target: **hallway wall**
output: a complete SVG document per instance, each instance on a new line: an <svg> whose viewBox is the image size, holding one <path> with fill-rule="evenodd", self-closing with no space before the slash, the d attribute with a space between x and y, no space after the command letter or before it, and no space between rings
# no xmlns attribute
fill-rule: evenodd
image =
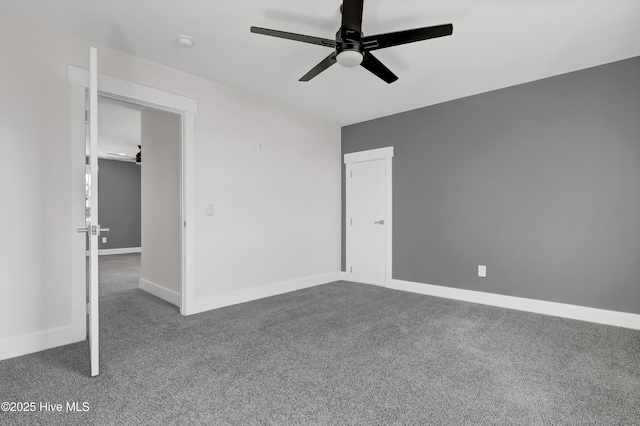
<svg viewBox="0 0 640 426"><path fill-rule="evenodd" d="M153 291L150 287L168 292L173 296L172 303L179 305L181 290L181 264L182 260L181 215L181 117L177 114L151 109L144 109L141 114L143 161L141 165L142 205L142 227L141 231L142 249L140 288Z"/></svg>

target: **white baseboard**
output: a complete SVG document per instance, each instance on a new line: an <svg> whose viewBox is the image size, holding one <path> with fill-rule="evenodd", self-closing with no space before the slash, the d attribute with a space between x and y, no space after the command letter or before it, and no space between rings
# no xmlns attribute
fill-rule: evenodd
<svg viewBox="0 0 640 426"><path fill-rule="evenodd" d="M70 325L68 326L36 333L18 336L11 338L0 340L0 361L6 359L37 352L57 347L82 341L86 339L86 334Z"/></svg>
<svg viewBox="0 0 640 426"><path fill-rule="evenodd" d="M224 307L247 302L307 288L338 281L341 275L337 272L314 276L262 286L224 293L203 298L195 299L193 308L189 313L190 315Z"/></svg>
<svg viewBox="0 0 640 426"><path fill-rule="evenodd" d="M346 272L342 271L341 270L339 277L340 280L345 281L349 281L350 277L350 274Z"/></svg>
<svg viewBox="0 0 640 426"><path fill-rule="evenodd" d="M542 314L591 322L640 330L640 315L636 314L614 311L568 304L482 292L406 281L394 279L388 284L388 288L422 294L494 306Z"/></svg>
<svg viewBox="0 0 640 426"><path fill-rule="evenodd" d="M139 287L140 289L149 293L176 306L180 307L181 303L181 295L178 293L171 290L165 288L159 285L144 279L140 278L139 281Z"/></svg>
<svg viewBox="0 0 640 426"><path fill-rule="evenodd" d="M104 249L100 249L98 250L98 254L99 256L104 255L113 255L124 254L137 253L141 253L141 247L132 247L130 248L126 248ZM89 252L87 249L85 252L85 256L89 256Z"/></svg>
<svg viewBox="0 0 640 426"><path fill-rule="evenodd" d="M141 247L131 247L130 248L126 248L104 249L99 249L98 252L99 255L111 255L124 254L137 253L141 253Z"/></svg>

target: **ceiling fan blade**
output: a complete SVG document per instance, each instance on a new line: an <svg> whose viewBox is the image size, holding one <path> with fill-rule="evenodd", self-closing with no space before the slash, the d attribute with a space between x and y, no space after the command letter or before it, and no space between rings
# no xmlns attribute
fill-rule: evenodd
<svg viewBox="0 0 640 426"><path fill-rule="evenodd" d="M376 58L370 53L366 52L361 66L377 76L381 79L390 84L398 79L398 77Z"/></svg>
<svg viewBox="0 0 640 426"><path fill-rule="evenodd" d="M342 12L342 28L354 31L361 34L362 19L363 13L363 0L344 0L341 8Z"/></svg>
<svg viewBox="0 0 640 426"><path fill-rule="evenodd" d="M453 24L445 24L441 25L414 29L363 37L362 40L365 50L375 50L403 44L434 38L451 35L453 31Z"/></svg>
<svg viewBox="0 0 640 426"><path fill-rule="evenodd" d="M333 52L326 58L312 69L309 72L299 79L299 81L305 81L303 82L309 81L320 73L328 68L332 65L336 63L336 54L337 53Z"/></svg>
<svg viewBox="0 0 640 426"><path fill-rule="evenodd" d="M119 153L115 153L107 152L107 155L109 155L120 158L135 159L135 157L127 155L124 155Z"/></svg>
<svg viewBox="0 0 640 426"><path fill-rule="evenodd" d="M319 45L335 48L337 44L335 40L321 38L293 33L275 30L252 26L249 30L253 33L271 36L286 39L302 42Z"/></svg>

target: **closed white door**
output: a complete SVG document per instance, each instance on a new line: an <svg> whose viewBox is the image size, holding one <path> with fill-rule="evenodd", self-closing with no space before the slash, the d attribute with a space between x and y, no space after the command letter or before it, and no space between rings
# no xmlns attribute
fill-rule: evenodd
<svg viewBox="0 0 640 426"><path fill-rule="evenodd" d="M386 273L386 159L381 159L352 163L347 177L349 188L349 216L347 224L350 228L349 254L347 267L353 281L384 286Z"/></svg>

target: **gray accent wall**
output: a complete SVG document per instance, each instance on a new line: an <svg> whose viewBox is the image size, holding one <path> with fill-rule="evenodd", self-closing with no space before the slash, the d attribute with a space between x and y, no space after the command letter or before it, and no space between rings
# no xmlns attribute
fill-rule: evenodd
<svg viewBox="0 0 640 426"><path fill-rule="evenodd" d="M139 166L132 162L103 159L98 159L99 169L98 190L99 204L99 219L102 227L107 227L111 230L101 235L107 238L107 242L102 244L102 237L99 243L99 249L134 248L141 247L141 171Z"/></svg>
<svg viewBox="0 0 640 426"><path fill-rule="evenodd" d="M640 314L640 57L456 100L342 128L342 154L393 145L393 278L396 279ZM487 278L477 277L477 265L487 265ZM343 201L343 251L344 255L344 205Z"/></svg>

